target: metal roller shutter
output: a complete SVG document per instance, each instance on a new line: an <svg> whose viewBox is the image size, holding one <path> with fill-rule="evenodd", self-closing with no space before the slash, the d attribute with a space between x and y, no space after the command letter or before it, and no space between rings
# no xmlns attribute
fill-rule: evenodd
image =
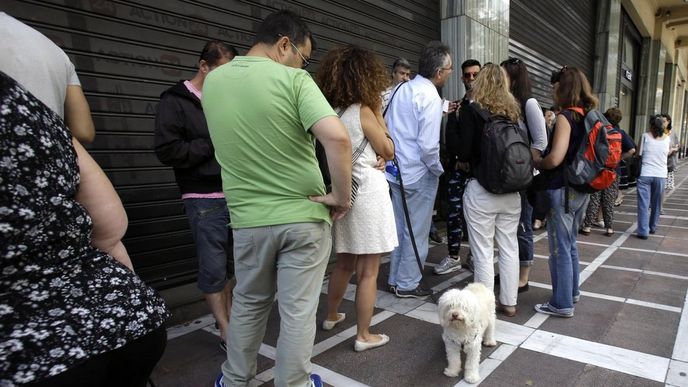
<svg viewBox="0 0 688 387"><path fill-rule="evenodd" d="M592 83L595 40L596 4L595 0L579 0L575 1L559 0L538 1L526 0L511 0L510 5L509 55L524 60L529 67L534 97L538 99L543 107L552 105L550 81L551 71L566 65L580 68Z"/></svg>
<svg viewBox="0 0 688 387"><path fill-rule="evenodd" d="M77 0L4 0L1 9L44 33L66 51L75 64L93 114L97 133L95 141L88 149L113 182L126 208L130 222L124 242L140 275L150 284L161 289L195 281L197 264L191 236L171 169L160 164L152 150L154 118L160 93L180 79L189 79L194 75L199 51L207 39L220 39L233 45L243 54L250 46L257 23L276 9L290 9L301 15L309 24L318 43L312 71L317 71L318 60L330 48L338 44L354 43L376 51L389 66L397 56L405 56L417 68L418 53L426 42L440 38L439 1L387 0L294 1L180 0L135 0L131 1Z"/></svg>

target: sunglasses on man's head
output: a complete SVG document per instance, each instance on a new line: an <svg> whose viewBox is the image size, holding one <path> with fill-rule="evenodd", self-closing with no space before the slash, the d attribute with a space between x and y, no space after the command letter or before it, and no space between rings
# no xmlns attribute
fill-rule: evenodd
<svg viewBox="0 0 688 387"><path fill-rule="evenodd" d="M553 84L559 82L562 74L566 72L568 70L568 66L564 65L559 71L554 70L553 72L552 70L551 83Z"/></svg>
<svg viewBox="0 0 688 387"><path fill-rule="evenodd" d="M519 64L523 62L520 59L511 57L513 58L509 58L506 62L508 64L518 65Z"/></svg>

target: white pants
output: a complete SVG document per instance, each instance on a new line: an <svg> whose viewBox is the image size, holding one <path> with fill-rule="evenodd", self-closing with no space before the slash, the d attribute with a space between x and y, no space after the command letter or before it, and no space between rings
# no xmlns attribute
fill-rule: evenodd
<svg viewBox="0 0 688 387"><path fill-rule="evenodd" d="M498 262L500 275L500 291L499 300L502 305L513 306L517 304L517 296L519 276L519 262L517 232L521 208L521 201L518 193L498 194L493 194L485 190L476 179L471 179L467 185L464 195L464 213L474 265L474 281L482 283L489 289L494 289L494 241L496 241L499 252Z"/></svg>

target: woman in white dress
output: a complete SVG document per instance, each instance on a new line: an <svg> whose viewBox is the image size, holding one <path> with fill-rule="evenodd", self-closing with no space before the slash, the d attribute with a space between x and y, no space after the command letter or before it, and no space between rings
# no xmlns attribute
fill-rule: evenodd
<svg viewBox="0 0 688 387"><path fill-rule="evenodd" d="M394 159L394 147L381 113L381 94L388 85L389 81L384 65L378 57L370 51L354 46L346 46L330 50L321 62L316 79L326 98L337 111L348 130L354 153L359 149L360 155L353 164L352 175L359 185L355 201L347 216L335 222L333 226L334 247L337 255L337 261L328 286L327 315L323 323L323 329L329 330L345 319L345 315L337 312L354 271L357 275L356 305L357 323L357 335L354 349L359 352L386 344L390 338L383 334L371 334L369 330L377 292L377 278L381 255L392 250L397 244L395 225L392 205L383 171L384 161Z"/></svg>

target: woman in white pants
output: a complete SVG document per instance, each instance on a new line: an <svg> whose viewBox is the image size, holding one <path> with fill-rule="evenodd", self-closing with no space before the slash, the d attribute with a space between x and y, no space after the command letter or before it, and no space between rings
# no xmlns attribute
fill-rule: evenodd
<svg viewBox="0 0 688 387"><path fill-rule="evenodd" d="M467 185L464 195L464 212L475 269L474 280L484 284L491 290L494 286L494 240L499 250L500 292L499 298L500 308L505 315L510 317L516 314L517 295L519 276L519 256L517 234L521 208L521 200L518 192L501 194L490 193L480 184L473 173L480 165L481 139L485 122L478 110L483 109L495 114L507 117L512 121L517 122L521 114L521 107L509 91L509 84L506 73L500 66L488 64L479 73L473 85L473 102L469 105L462 105L458 119L460 146L457 153L460 162L466 170L471 171L471 179Z"/></svg>

